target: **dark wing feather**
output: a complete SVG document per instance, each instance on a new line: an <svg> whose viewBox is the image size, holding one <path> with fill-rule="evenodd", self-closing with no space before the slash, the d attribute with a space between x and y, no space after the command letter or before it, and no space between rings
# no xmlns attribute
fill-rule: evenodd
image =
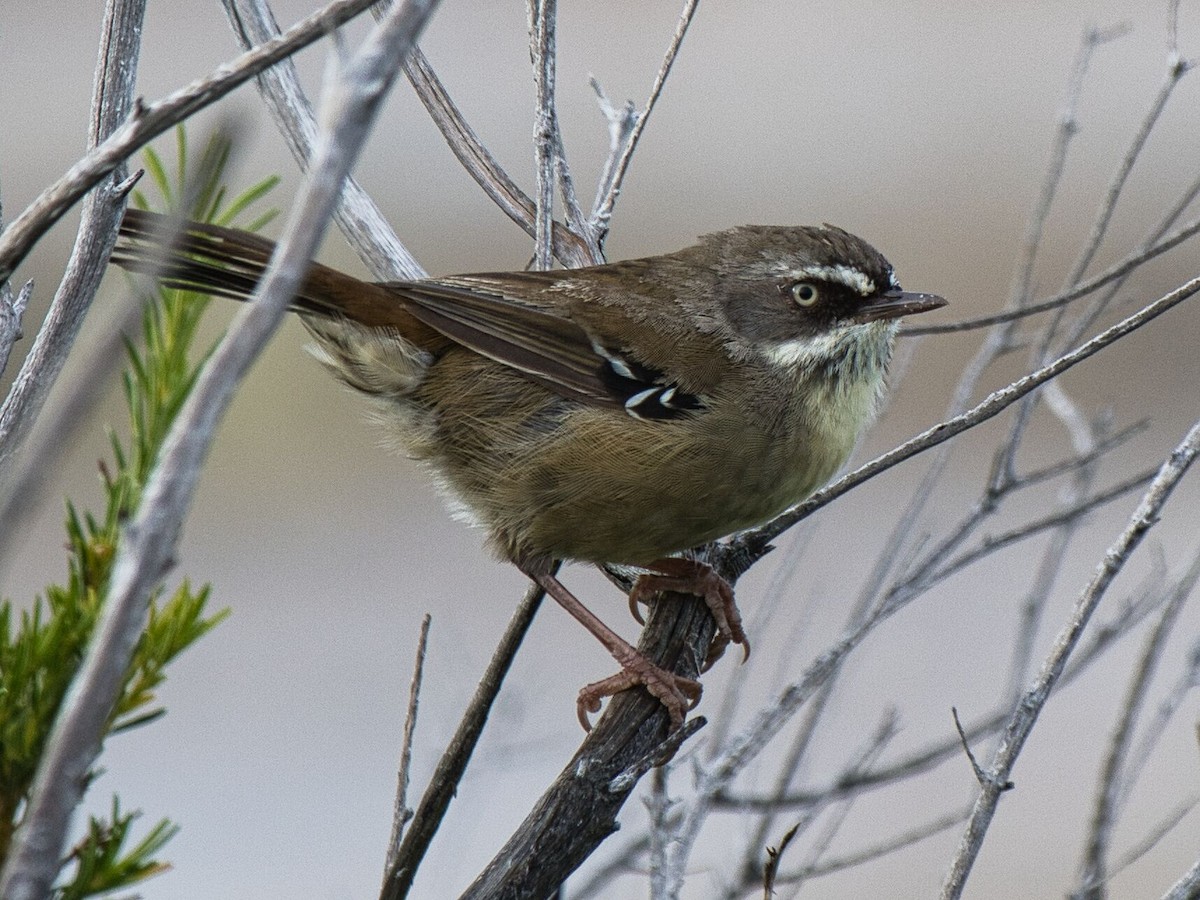
<svg viewBox="0 0 1200 900"><path fill-rule="evenodd" d="M699 399L674 390L661 373L623 357L572 320L492 292L493 279L475 288L440 282L417 282L388 285L409 303L409 311L417 319L465 347L519 371L558 394L594 406L622 410L638 418L674 418L703 407Z"/></svg>

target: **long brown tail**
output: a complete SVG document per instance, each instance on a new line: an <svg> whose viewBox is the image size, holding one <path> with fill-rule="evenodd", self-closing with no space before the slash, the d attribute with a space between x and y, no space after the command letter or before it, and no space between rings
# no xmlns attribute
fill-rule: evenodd
<svg viewBox="0 0 1200 900"><path fill-rule="evenodd" d="M189 221L131 208L126 211L111 261L128 271L153 275L166 286L244 301L251 297L263 275L275 247L274 242L242 230ZM399 290L386 284L368 282L314 262L292 306L303 314L349 319L369 327L395 328L410 340L435 337L431 329L411 315Z"/></svg>

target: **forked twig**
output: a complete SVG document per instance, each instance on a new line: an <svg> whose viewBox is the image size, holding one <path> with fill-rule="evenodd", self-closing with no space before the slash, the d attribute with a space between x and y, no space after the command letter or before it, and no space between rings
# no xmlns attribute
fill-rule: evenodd
<svg viewBox="0 0 1200 900"><path fill-rule="evenodd" d="M1028 736L1059 678L1085 627L1111 583L1150 529L1157 522L1162 508L1200 451L1200 422L1197 422L1164 463L1124 529L1105 554L1096 574L1077 599L1072 615L1060 631L1036 681L1026 693L1009 723L987 771L988 779L981 788L972 815L953 860L942 889L943 900L951 900L960 896L996 808L1002 785L1006 782Z"/></svg>
<svg viewBox="0 0 1200 900"><path fill-rule="evenodd" d="M144 627L150 595L172 563L176 541L213 433L238 383L281 320L311 260L334 207L344 178L365 138L378 105L398 66L431 14L437 0L406 0L376 29L348 65L339 91L331 92L330 130L320 140L310 178L305 182L256 299L242 309L237 321L208 358L165 440L157 465L145 488L139 508L122 532L100 618L84 659L55 722L41 760L23 823L4 870L0 893L7 900L36 900L47 895L61 865L61 852L72 811L78 804L103 731L124 682L130 659Z"/></svg>

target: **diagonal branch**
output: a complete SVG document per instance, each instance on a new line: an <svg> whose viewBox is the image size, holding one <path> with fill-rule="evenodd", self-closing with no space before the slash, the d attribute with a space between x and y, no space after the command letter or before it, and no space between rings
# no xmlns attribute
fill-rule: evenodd
<svg viewBox="0 0 1200 900"><path fill-rule="evenodd" d="M380 280L418 279L425 276L426 272L397 237L377 205L352 175L347 181L334 218L341 231L375 277ZM302 87L293 61L289 58L257 75L257 87L302 173L308 169L318 128L312 104ZM244 50L278 38L280 30L271 9L264 0L221 0L231 27ZM376 5L373 9L381 18L383 11Z"/></svg>
<svg viewBox="0 0 1200 900"><path fill-rule="evenodd" d="M230 92L265 69L323 37L370 6L376 0L333 0L329 5L298 23L278 39L257 47L234 60L219 67L211 74L150 105L135 104L133 111L110 137L76 163L53 185L36 198L0 237L0 281L7 279L36 242L76 201L135 152L162 133Z"/></svg>
<svg viewBox="0 0 1200 900"><path fill-rule="evenodd" d="M735 559L748 550L757 554L782 532L864 481L993 417L1041 385L1151 321L1166 311L1200 292L1200 276L1189 281L1099 334L1081 346L990 395L972 409L938 424L846 475L831 485L813 494L809 499L762 526L742 533L723 554Z"/></svg>
<svg viewBox="0 0 1200 900"><path fill-rule="evenodd" d="M150 594L171 564L179 531L215 429L231 399L234 389L280 322L308 266L336 204L343 181L358 154L395 72L431 14L437 0L408 0L373 31L330 95L329 131L320 139L310 177L306 180L254 302L247 305L207 361L169 433L136 515L123 529L97 628L79 671L57 717L40 764L26 814L0 882L0 895L9 900L42 900L57 874L71 815L81 797L86 774L95 759L102 730L111 713L144 623Z"/></svg>
<svg viewBox="0 0 1200 900"><path fill-rule="evenodd" d="M606 167L606 180L601 185L590 219L597 242L602 247L610 227L612 214L626 174L641 135L662 91L697 8L699 0L685 0L676 28L654 81L645 106L634 122L621 150L614 163Z"/></svg>
<svg viewBox="0 0 1200 900"><path fill-rule="evenodd" d="M1077 599L1072 615L1060 631L1036 681L1024 695L1009 722L988 770L989 777L981 787L971 818L963 835L942 889L943 900L960 897L986 834L1000 797L1001 788L1009 779L1014 765L1040 713L1057 683L1088 622L1111 583L1158 518L1172 492L1200 452L1200 422L1197 422L1164 463L1122 532L1106 552L1096 574Z"/></svg>

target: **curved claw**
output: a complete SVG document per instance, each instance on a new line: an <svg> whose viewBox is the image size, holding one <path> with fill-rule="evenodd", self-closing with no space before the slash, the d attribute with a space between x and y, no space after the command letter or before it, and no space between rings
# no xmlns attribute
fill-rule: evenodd
<svg viewBox="0 0 1200 900"><path fill-rule="evenodd" d="M628 598L630 612L635 621L642 627L646 624L645 618L640 614L639 604L647 601L643 598L637 589L637 583L631 591Z"/></svg>
<svg viewBox="0 0 1200 900"><path fill-rule="evenodd" d="M609 677L585 686L580 690L577 700L577 715L586 732L591 730L590 714L600 711L602 699L637 686L642 686L668 710L672 731L682 726L687 712L697 705L702 694L702 686L698 681L675 674L656 665L645 656L633 660L621 671Z"/></svg>
<svg viewBox="0 0 1200 900"><path fill-rule="evenodd" d="M750 657L750 645L742 625L742 618L736 604L732 587L708 565L699 561L674 557L667 557L645 566L651 571L639 576L630 593L630 607L639 623L644 622L635 607L639 603L646 602L655 594L666 591L672 591L691 594L704 599L717 625L717 632L707 654L703 670L707 670L723 653L730 642L743 646L743 663Z"/></svg>

